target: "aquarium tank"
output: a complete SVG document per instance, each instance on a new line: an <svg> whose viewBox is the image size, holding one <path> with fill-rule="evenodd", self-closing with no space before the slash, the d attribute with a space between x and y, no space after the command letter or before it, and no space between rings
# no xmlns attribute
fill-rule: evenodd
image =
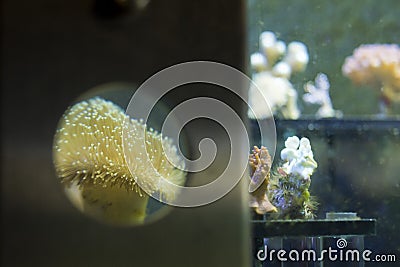
<svg viewBox="0 0 400 267"><path fill-rule="evenodd" d="M58 1L49 0L22 1L2 1L4 34L1 40L2 107L1 156L1 266L169 266L173 267L358 266L398 266L400 258L399 232L400 168L400 25L398 0L319 1L315 0L204 0L200 1L110 0Z"/></svg>
<svg viewBox="0 0 400 267"><path fill-rule="evenodd" d="M256 148L250 151L251 182L258 179L263 168L265 181L257 190L250 193L250 207L253 213L251 220L253 227L253 266L397 266L400 259L399 233L400 169L400 131L400 37L397 33L400 28L400 21L397 11L400 5L397 1L320 1L308 0L290 1L268 0L247 0L248 70L254 83L249 90L249 110L250 126ZM301 137L310 140L315 167L309 179L298 178L287 172L288 167L306 166L306 157L301 162ZM258 120L270 125L273 120L277 130L276 154L269 165L262 161L262 145L268 150L275 150L261 139ZM338 258L318 257L325 248L328 252L329 247L337 250ZM317 252L317 259L302 259L301 254L306 248ZM258 102L263 97L268 100L271 112ZM285 250L279 257L269 254L268 250ZM347 257L356 250L360 259ZM294 252L289 256L291 250L299 251L299 259Z"/></svg>

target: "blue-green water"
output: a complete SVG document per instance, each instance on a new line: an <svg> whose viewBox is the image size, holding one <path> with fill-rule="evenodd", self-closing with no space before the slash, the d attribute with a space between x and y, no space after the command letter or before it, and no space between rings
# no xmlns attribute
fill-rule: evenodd
<svg viewBox="0 0 400 267"><path fill-rule="evenodd" d="M365 238L365 247L373 250L377 253L395 253L400 258L399 231L400 208L398 204L400 200L400 146L399 131L400 123L399 119L387 120L374 120L374 115L378 113L379 86L373 85L356 86L343 74L341 69L346 57L352 55L354 49L362 44L389 43L400 44L400 21L399 16L400 2L395 0L379 1L372 0L338 1L296 0L287 1L271 0L266 1L256 0L248 0L248 56L259 50L259 34L265 31L273 31L279 39L287 44L293 41L303 42L308 48L309 62L304 72L294 74L290 80L299 94L298 103L304 118L312 118L318 107L305 104L301 99L304 93L303 86L307 81L313 81L318 72L327 73L331 85L330 92L334 108L343 111L344 120L335 120L313 123L307 120L295 121L277 121L277 136L278 140L277 151L283 148L283 141L290 135L307 136L313 145L314 157L319 164L318 171L312 176L311 194L317 196L320 202L318 218L324 218L326 211L352 211L364 218L377 218L377 235ZM393 114L400 114L400 103L394 103ZM384 266L398 266L388 263ZM258 146L257 137L254 141Z"/></svg>
<svg viewBox="0 0 400 267"><path fill-rule="evenodd" d="M334 107L342 111L346 115L376 114L378 110L377 99L379 92L379 87L354 86L350 80L342 75L341 68L346 57L351 55L356 47L362 44L383 43L400 43L400 21L399 16L400 2L395 0L378 1L372 0L339 1L293 0L286 1L272 0L264 1L258 0L248 0L247 28L248 36L248 54L258 51L258 39L261 32L266 31L271 31L276 33L278 39L282 40L287 44L292 41L299 41L304 43L308 48L310 60L305 72L294 75L291 80L298 91L300 96L304 93L303 84L308 81L313 80L318 72L323 72L328 75L331 85L331 95ZM316 107L305 105L299 101L303 114L314 114ZM393 108L398 114L400 111L400 103Z"/></svg>

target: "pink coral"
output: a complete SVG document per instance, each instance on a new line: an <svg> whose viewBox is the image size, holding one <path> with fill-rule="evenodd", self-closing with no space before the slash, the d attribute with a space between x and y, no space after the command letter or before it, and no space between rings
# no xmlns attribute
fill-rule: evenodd
<svg viewBox="0 0 400 267"><path fill-rule="evenodd" d="M342 71L344 75L349 77L355 84L363 85L364 84L378 83L381 88L383 97L390 101L400 101L400 49L398 45L394 44L365 44L355 49L352 56L346 58L345 62L342 67Z"/></svg>

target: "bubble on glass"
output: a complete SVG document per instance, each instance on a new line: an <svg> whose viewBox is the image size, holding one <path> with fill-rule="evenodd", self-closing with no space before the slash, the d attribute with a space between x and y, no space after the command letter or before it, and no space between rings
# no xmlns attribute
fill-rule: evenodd
<svg viewBox="0 0 400 267"><path fill-rule="evenodd" d="M171 207L151 197L136 184L134 176L147 176L145 163L139 162L137 172L133 172L126 168L122 145L122 130L125 125L134 125L134 129L141 131L144 130L153 137L153 142L165 139L156 131L161 129L163 120L169 113L169 108L164 102L160 101L156 105L153 113L144 125L139 118L129 118L130 124L126 124L127 116L124 111L138 86L130 83L109 83L94 87L77 98L65 112L60 119L54 140L53 159L57 175L63 185L66 196L75 207L83 213L103 223L120 226L137 226L153 222L165 216L171 211ZM170 140L170 147L180 146L180 150L187 154L186 138L183 131L177 140ZM176 175L184 181L185 173L181 172ZM169 115L169 120L171 124L175 123L173 116ZM142 104L147 105L146 101L144 97Z"/></svg>

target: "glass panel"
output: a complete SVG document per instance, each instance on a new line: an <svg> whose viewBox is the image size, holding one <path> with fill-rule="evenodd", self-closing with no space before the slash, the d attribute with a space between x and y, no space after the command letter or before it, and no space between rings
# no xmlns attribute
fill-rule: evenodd
<svg viewBox="0 0 400 267"><path fill-rule="evenodd" d="M280 175L277 168L286 162L281 156L281 151L285 146L285 141L290 136L306 137L310 140L314 158L319 166L312 175L309 191L319 203L315 219L324 221L326 212L355 212L357 216L354 221L361 219L376 219L377 235L361 234L344 239L353 244L347 248L369 249L373 258L378 254L392 254L398 260L400 256L398 222L400 218L398 203L400 199L400 159L398 155L400 148L399 132L400 124L400 37L397 33L400 26L398 15L399 1L324 1L308 0L290 1L268 0L248 0L248 71L258 89L249 88L250 105L255 111L256 118L250 116L254 145L265 145L261 141L256 121L275 121L277 129L277 145L272 167L272 176ZM264 96L273 110L273 117L256 104L259 96ZM253 219L263 222L274 220L276 216L254 215ZM329 239L327 232L324 246L331 243L335 245L336 239ZM256 232L253 237L258 240L269 236L259 236L261 232ZM268 198L275 198L271 190L267 189ZM323 236L314 233L310 235L318 238ZM368 266L381 266L375 262ZM288 216L286 220L295 219Z"/></svg>

